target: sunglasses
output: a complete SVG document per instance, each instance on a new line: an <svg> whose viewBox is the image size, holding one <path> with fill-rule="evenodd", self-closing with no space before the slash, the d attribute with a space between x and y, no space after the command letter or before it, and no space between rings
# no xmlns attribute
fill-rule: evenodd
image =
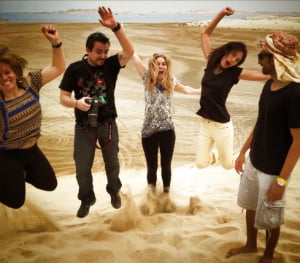
<svg viewBox="0 0 300 263"><path fill-rule="evenodd" d="M262 58L267 57L271 58L273 55L270 53L264 52L266 51L262 51L257 55L259 60L264 59Z"/></svg>

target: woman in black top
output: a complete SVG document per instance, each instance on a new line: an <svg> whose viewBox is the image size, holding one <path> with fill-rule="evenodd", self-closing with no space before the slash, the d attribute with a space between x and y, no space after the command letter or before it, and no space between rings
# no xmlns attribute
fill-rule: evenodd
<svg viewBox="0 0 300 263"><path fill-rule="evenodd" d="M201 82L201 88L200 109L196 112L201 118L200 122L201 126L198 141L196 160L197 168L204 168L215 163L219 158L222 166L226 169L230 169L234 167L233 152L233 141L234 137L233 126L226 105L226 100L233 85L238 83L239 79L260 81L270 78L258 71L247 70L239 67L244 61L247 55L246 45L238 41L231 41L215 49L211 48L210 36L217 25L224 16L233 15L234 11L231 7L226 7L220 11L217 15L202 32L201 36L202 48L204 56L207 60L207 64L203 78ZM218 152L211 151L215 143Z"/></svg>

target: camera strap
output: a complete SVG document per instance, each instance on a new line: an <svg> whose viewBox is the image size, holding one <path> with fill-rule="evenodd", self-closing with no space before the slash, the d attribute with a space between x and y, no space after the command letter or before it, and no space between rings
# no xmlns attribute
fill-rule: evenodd
<svg viewBox="0 0 300 263"><path fill-rule="evenodd" d="M102 147L97 143L97 137L96 135L95 142L96 148L103 151L104 150L108 149L110 146L113 138L113 134L114 124L111 120L108 120L103 122L104 125L108 125L107 134L108 141L107 144Z"/></svg>
<svg viewBox="0 0 300 263"><path fill-rule="evenodd" d="M96 76L98 72L96 71L97 72L92 72L92 70L91 70L87 61L87 55L84 55L82 59L83 64L85 68L89 74L92 78L94 81L96 78Z"/></svg>

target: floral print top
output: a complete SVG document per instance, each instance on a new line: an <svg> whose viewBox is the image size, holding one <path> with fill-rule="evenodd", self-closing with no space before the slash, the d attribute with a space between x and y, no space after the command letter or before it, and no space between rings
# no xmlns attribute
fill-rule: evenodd
<svg viewBox="0 0 300 263"><path fill-rule="evenodd" d="M167 94L162 86L158 84L154 88L153 92L149 92L146 86L149 78L149 70L147 70L143 78L145 102L145 112L143 125L142 130L142 138L148 137L155 133L174 129L174 124L171 115L171 100L172 94ZM179 82L173 75L173 87L175 87Z"/></svg>

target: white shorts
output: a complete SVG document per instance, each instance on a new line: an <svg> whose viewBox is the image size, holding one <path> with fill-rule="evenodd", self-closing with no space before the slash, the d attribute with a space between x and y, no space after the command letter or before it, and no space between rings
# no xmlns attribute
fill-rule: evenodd
<svg viewBox="0 0 300 263"><path fill-rule="evenodd" d="M237 204L244 209L256 211L255 224L255 228L261 228L257 222L261 215L264 200L267 200L266 194L270 187L276 179L276 175L270 175L262 172L253 167L249 157L246 162L244 171L241 177L239 189L238 196ZM276 203L282 203L281 210L282 214L284 214L284 211L286 196L285 192L281 200L276 201Z"/></svg>

